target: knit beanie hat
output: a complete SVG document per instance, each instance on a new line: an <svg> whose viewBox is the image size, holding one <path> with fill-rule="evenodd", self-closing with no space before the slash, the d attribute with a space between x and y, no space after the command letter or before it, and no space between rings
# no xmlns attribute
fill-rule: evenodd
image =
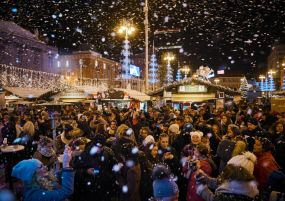
<svg viewBox="0 0 285 201"><path fill-rule="evenodd" d="M201 139L203 135L204 134L200 131L193 131L195 132L190 132L191 138L192 140L193 136L197 135L195 136L197 136Z"/></svg>
<svg viewBox="0 0 285 201"><path fill-rule="evenodd" d="M178 187L174 180L170 178L166 178L162 179L158 179L153 181L153 190L154 196L156 199L169 198L178 195L179 191Z"/></svg>
<svg viewBox="0 0 285 201"><path fill-rule="evenodd" d="M23 160L21 161L13 167L12 173L12 177L13 176L25 182L27 182L31 181L36 171L42 164L39 160L35 159L30 159L26 160Z"/></svg>
<svg viewBox="0 0 285 201"><path fill-rule="evenodd" d="M229 160L227 164L229 165L230 164L236 166L240 166L244 168L249 171L250 174L253 174L254 169L254 165L255 165L257 159L255 155L253 153L249 152L246 152L241 155L238 155L233 157Z"/></svg>
<svg viewBox="0 0 285 201"><path fill-rule="evenodd" d="M152 135L148 135L143 141L144 148L145 146L146 148L147 144L151 143L155 143L155 140L153 136Z"/></svg>

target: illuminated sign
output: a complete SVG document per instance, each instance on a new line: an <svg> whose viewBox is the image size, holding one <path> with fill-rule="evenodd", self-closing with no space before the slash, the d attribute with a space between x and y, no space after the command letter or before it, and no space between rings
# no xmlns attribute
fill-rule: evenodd
<svg viewBox="0 0 285 201"><path fill-rule="evenodd" d="M192 93L206 93L207 91L207 87L203 85L182 85L184 86L179 86L178 92L189 93L189 92Z"/></svg>

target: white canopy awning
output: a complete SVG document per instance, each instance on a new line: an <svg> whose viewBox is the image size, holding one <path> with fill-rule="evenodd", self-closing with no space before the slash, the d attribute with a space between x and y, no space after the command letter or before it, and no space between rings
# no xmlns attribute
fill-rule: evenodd
<svg viewBox="0 0 285 201"><path fill-rule="evenodd" d="M113 88L117 91L124 91L122 92L127 93L130 98L136 99L142 102L150 100L150 96L149 96L146 94L139 91L129 89L117 88Z"/></svg>
<svg viewBox="0 0 285 201"><path fill-rule="evenodd" d="M46 93L50 91L50 89L46 89L32 88L13 87L2 87L6 90L19 97L24 98L37 98Z"/></svg>

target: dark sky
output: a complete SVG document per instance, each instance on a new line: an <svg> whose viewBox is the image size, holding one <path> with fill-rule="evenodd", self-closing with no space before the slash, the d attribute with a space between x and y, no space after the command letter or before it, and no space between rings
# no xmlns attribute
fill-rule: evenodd
<svg viewBox="0 0 285 201"><path fill-rule="evenodd" d="M174 37L170 43L184 45L180 51L193 66L208 65L215 69L222 65L231 70L241 70L244 74L258 71L266 66L267 57L273 44L284 42L285 30L285 1L281 0L159 0L149 0L150 11L149 16L151 41L155 30L174 29L180 29L181 33ZM119 60L123 37L116 34L115 29L122 18L132 19L137 28L136 34L131 38L132 50L135 53L143 52L144 45L143 10L143 0L104 0L100 1L90 0L15 0L5 1L0 2L0 18L14 21L18 24L32 31L38 29L42 39L46 40L49 44L58 46L62 52L69 50L76 50L83 44L87 44L108 58Z"/></svg>

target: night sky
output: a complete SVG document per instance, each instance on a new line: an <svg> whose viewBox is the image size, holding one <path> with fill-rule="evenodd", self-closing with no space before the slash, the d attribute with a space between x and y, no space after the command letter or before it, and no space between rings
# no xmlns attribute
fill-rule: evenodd
<svg viewBox="0 0 285 201"><path fill-rule="evenodd" d="M241 69L243 74L257 72L266 66L267 57L273 44L284 42L285 30L285 0L190 0L149 0L150 10L149 14L150 24L150 41L155 30L180 29L181 33L174 35L168 45L175 44L184 46L180 51L193 68L203 65L208 65L215 69L224 66L232 71ZM18 0L10 1L0 1L0 18L7 20L12 20L18 24L32 31L38 29L41 39L60 48L60 52L67 52L71 50L78 50L79 47L88 46L101 53L108 58L119 60L123 38L115 33L115 29L122 18L131 19L138 29L136 33L131 39L132 51L137 54L144 51L143 1L137 0L104 0L100 1L84 0ZM163 35L155 35L154 40L163 39Z"/></svg>

